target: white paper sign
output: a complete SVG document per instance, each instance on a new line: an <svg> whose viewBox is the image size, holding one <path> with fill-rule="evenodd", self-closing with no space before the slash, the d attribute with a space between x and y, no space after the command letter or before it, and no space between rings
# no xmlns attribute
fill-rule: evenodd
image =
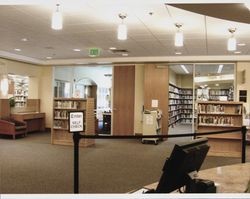
<svg viewBox="0 0 250 199"><path fill-rule="evenodd" d="M151 115L146 115L146 125L153 125L153 116Z"/></svg>
<svg viewBox="0 0 250 199"><path fill-rule="evenodd" d="M158 101L159 100L153 99L151 103L151 107L154 108L158 108Z"/></svg>
<svg viewBox="0 0 250 199"><path fill-rule="evenodd" d="M70 112L69 115L69 131L72 132L82 132L84 130L83 117L83 112Z"/></svg>

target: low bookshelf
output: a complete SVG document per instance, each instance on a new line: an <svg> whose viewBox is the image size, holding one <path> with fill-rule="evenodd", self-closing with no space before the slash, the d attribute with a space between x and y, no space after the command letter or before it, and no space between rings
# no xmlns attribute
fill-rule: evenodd
<svg viewBox="0 0 250 199"><path fill-rule="evenodd" d="M197 112L196 131L199 135L197 136L201 137L202 133L219 131L228 130L228 131L237 129L242 127L243 121L243 105L241 102L217 101L197 101ZM219 156L240 157L241 153L241 137L242 137L240 132L234 132L230 133L210 135L205 135L208 137L210 146L209 154L212 155Z"/></svg>
<svg viewBox="0 0 250 199"><path fill-rule="evenodd" d="M83 111L84 113L84 127L85 131L83 133L87 135L94 135L95 133L95 124L94 107L95 103L94 98L89 98L85 99L79 98L55 98L54 100L53 117L53 126L52 130L51 139L52 144L67 145L73 145L72 133L69 133L68 123L68 116L69 111ZM80 146L85 147L89 146L94 145L94 140L92 139L81 139L79 145Z"/></svg>

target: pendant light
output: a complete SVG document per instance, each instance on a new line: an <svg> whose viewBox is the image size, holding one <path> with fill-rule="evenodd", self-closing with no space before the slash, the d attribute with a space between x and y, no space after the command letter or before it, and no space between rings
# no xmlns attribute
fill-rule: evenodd
<svg viewBox="0 0 250 199"><path fill-rule="evenodd" d="M180 29L182 26L182 24L176 23L175 25L177 28L177 32L175 34L175 46L178 47L182 47L183 45L183 31L182 33Z"/></svg>
<svg viewBox="0 0 250 199"><path fill-rule="evenodd" d="M118 25L117 36L118 40L126 40L127 38L127 27L125 23L124 25L124 19L128 16L125 14L121 14L117 15L119 16L120 19L121 17L122 23Z"/></svg>
<svg viewBox="0 0 250 199"><path fill-rule="evenodd" d="M56 10L54 11L52 15L52 19L51 28L55 30L61 30L63 26L63 19L62 14L60 8L60 4L56 4Z"/></svg>
<svg viewBox="0 0 250 199"><path fill-rule="evenodd" d="M227 45L227 50L230 51L235 51L236 49L236 45L237 47L236 43L236 39L234 35L234 33L236 30L236 28L232 28L228 29L231 34L231 36L228 40Z"/></svg>

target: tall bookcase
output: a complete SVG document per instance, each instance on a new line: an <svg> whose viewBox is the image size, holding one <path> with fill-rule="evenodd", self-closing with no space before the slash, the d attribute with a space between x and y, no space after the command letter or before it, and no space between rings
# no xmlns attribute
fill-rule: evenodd
<svg viewBox="0 0 250 199"><path fill-rule="evenodd" d="M169 126L173 126L172 127L178 122L186 124L192 124L193 106L193 92L192 88L180 88L172 84L169 84Z"/></svg>
<svg viewBox="0 0 250 199"><path fill-rule="evenodd" d="M203 132L209 132L227 130L229 131L238 128L242 127L243 119L243 104L240 102L232 102L210 101L203 101L201 102L197 102L197 125L196 123L197 132L201 137ZM237 132L222 134L208 135L205 136L208 137L211 147L209 153L210 155L214 155L238 157L241 155L241 133Z"/></svg>
<svg viewBox="0 0 250 199"><path fill-rule="evenodd" d="M84 122L85 128L84 126L85 131L84 134L90 135L95 133L95 125L94 110L95 102L93 98L82 99L78 98L56 98L54 99L53 118L53 128L51 136L51 140L52 144L71 145L73 145L72 133L69 133L68 122L68 112L76 110L85 112L84 113ZM94 145L94 140L92 139L81 139L79 145L80 146L85 147L89 146Z"/></svg>

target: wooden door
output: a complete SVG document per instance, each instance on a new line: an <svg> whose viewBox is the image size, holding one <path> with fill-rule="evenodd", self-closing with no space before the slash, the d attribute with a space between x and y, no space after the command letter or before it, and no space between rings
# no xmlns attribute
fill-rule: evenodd
<svg viewBox="0 0 250 199"><path fill-rule="evenodd" d="M114 66L113 81L113 120L112 129L113 135L133 135L134 133L134 102L135 80L135 66Z"/></svg>

